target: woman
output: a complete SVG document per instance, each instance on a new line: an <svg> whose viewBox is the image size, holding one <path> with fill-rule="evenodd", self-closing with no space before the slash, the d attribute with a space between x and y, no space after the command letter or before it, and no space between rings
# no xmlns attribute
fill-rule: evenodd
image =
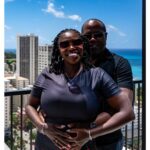
<svg viewBox="0 0 150 150"><path fill-rule="evenodd" d="M85 38L81 36L79 32L73 29L67 29L62 31L58 34L54 40L54 43L52 57L52 63L49 68L44 69L37 79L35 83L30 96L29 101L26 107L26 112L29 117L38 130L39 131L37 135L35 149L38 150L51 150L64 149L79 150L86 143L94 138L108 133L112 131L116 130L126 123L134 119L134 114L128 98L123 95L121 95L118 87L115 83L102 69L98 68L90 68L90 64L88 62L88 56L86 53L88 47L87 42ZM107 112L100 115L97 115L101 113L99 97L103 97L103 99L107 100L108 104L115 110L115 114L110 117ZM40 118L37 110L39 105L45 115L44 120ZM96 118L96 125L91 130L91 124ZM104 119L103 121L99 121L102 119L97 119L98 117Z"/></svg>

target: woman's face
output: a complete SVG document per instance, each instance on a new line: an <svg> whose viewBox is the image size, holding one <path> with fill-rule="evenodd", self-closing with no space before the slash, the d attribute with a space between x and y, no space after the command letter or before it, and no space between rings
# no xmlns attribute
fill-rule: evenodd
<svg viewBox="0 0 150 150"><path fill-rule="evenodd" d="M58 42L58 46L60 51L60 53L65 62L70 64L74 64L79 63L83 55L83 42L80 36L74 31L68 31L64 32L64 33L60 35Z"/></svg>

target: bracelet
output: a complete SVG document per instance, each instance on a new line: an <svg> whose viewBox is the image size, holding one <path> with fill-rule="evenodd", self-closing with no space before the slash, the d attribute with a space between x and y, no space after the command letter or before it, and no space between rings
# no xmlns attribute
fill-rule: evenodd
<svg viewBox="0 0 150 150"><path fill-rule="evenodd" d="M88 132L90 141L92 141L91 131L89 129Z"/></svg>
<svg viewBox="0 0 150 150"><path fill-rule="evenodd" d="M38 131L44 135L45 135L44 128L45 130L46 123L44 123L42 124L40 130L38 127Z"/></svg>

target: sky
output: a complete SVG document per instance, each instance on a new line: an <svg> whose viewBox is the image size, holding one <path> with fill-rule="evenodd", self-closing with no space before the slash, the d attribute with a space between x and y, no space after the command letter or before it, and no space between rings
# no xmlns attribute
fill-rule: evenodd
<svg viewBox="0 0 150 150"><path fill-rule="evenodd" d="M105 23L107 30L108 34L107 45L108 48L136 48L141 49L142 45L142 0L5 0L4 3L5 7L4 8L4 20L5 18L4 25L5 29L4 31L5 35L4 42L4 48L16 48L16 35L27 35L31 33L39 37L39 45L51 44L57 33L66 28L74 28L80 31L82 25L87 19L92 18L97 18L101 20Z"/></svg>

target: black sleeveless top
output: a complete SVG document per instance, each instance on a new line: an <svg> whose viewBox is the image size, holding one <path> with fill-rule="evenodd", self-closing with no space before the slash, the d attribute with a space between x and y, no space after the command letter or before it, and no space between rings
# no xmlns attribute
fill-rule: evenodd
<svg viewBox="0 0 150 150"><path fill-rule="evenodd" d="M42 110L46 113L46 119L45 117L46 122L61 124L66 124L76 122L89 122L93 121L100 112L100 101L99 97L103 97L106 100L110 97L116 94L118 94L119 90L118 86L116 84L112 79L103 69L99 68L92 68L89 70L83 70L78 76L73 79L69 81L68 82L63 74L61 74L57 75L53 73L49 73L48 68L47 68L43 70L43 71L39 76L36 81L32 90L31 95L37 97L42 100L41 101L41 106Z"/></svg>

